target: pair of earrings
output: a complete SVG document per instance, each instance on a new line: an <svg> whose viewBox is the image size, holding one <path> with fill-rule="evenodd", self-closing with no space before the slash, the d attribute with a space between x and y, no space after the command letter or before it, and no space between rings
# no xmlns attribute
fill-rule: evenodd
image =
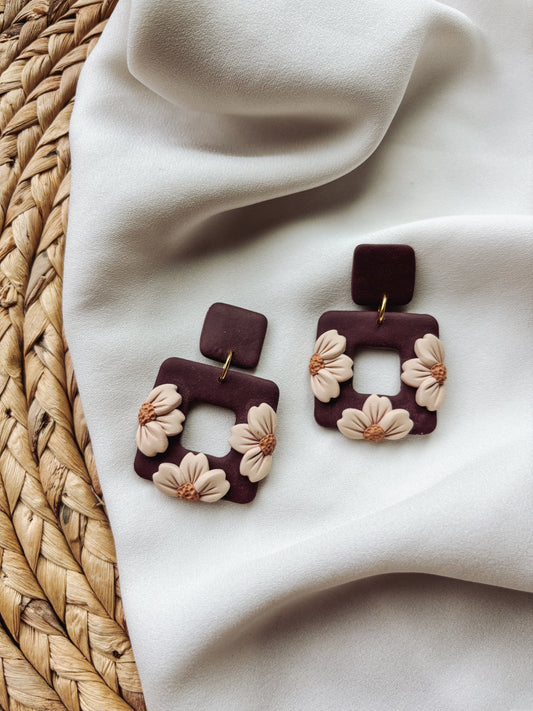
<svg viewBox="0 0 533 711"><path fill-rule="evenodd" d="M217 303L211 306L206 316L200 340L201 354L223 364L222 368L172 357L162 364L153 389L139 411L135 470L141 477L151 480L165 494L189 501L213 502L222 498L239 503L248 503L255 497L258 482L269 473L276 444L278 388L274 382L229 369L231 364L249 370L258 364L266 332L267 320L262 314L227 304ZM427 434L436 427L436 411L443 403L446 374L443 346L438 338L438 324L432 316L388 311L391 306L402 306L410 301L414 292L415 258L413 249L406 245L361 245L355 248L352 277L352 297L357 304L374 307L372 311L332 311L324 313L319 319L314 353L309 362L311 386L315 399L315 419L321 426L338 429L346 437L374 442L399 439L409 434ZM188 413L195 402L202 402L233 410L236 420L229 437L230 450L223 458L189 451L181 445L180 437ZM402 363L401 388L397 395L389 397L357 393L352 386L354 356L360 348L384 348L397 350Z"/></svg>

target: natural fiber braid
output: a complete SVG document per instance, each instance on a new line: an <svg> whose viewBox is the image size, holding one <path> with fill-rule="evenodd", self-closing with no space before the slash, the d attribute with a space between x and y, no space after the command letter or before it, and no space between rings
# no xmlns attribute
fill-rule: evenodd
<svg viewBox="0 0 533 711"><path fill-rule="evenodd" d="M23 708L32 711L65 711L66 707L60 700L53 688L41 677L37 673L14 644L0 624L0 707L6 711L18 711Z"/></svg>
<svg viewBox="0 0 533 711"><path fill-rule="evenodd" d="M93 666L70 641L35 578L21 549L13 528L4 489L0 482L0 610L4 623L12 637L18 644L27 664L24 669L19 663L19 673L25 672L25 684L21 679L20 687L27 692L35 688L36 700L41 694L54 699L52 686L63 703L38 707L44 709L66 708L70 710L89 709L93 711L131 711L131 707L106 685ZM3 464L9 464L9 458L4 457ZM0 657L3 655L0 635Z"/></svg>
<svg viewBox="0 0 533 711"><path fill-rule="evenodd" d="M80 399L69 350L64 337L63 336L65 351L65 368L67 387L67 394L71 408L75 439L83 457L95 496L99 500L102 495L100 484L94 460L93 450ZM121 597L118 571L115 565L115 591L114 616L117 622L127 631L127 627ZM103 501L101 506L105 507Z"/></svg>
<svg viewBox="0 0 533 711"><path fill-rule="evenodd" d="M53 389L55 382L61 391L62 404L61 415L70 419L67 426L54 414L57 402L53 395L50 412L40 405L47 400L38 395L33 399L30 409L30 435L36 444L35 455L40 461L42 482L51 505L57 513L60 498L65 506L61 512L60 521L76 559L83 567L89 581L108 613L124 625L123 611L120 599L115 597L115 583L116 577L114 543L102 505L99 483L95 491L82 458L71 435L73 428L68 398L63 397L67 388L64 371L62 336L56 329L62 326L61 315L60 280L55 280L57 273L62 274L62 261L67 218L69 183L65 183L58 195L43 236L45 247L35 261L26 299L28 310L25 322L28 354L25 373L32 379L43 380L39 393L44 394L48 389L44 382L48 382ZM41 343L41 339L47 340L43 325L48 317L47 310L36 297L35 290L41 288L46 280L53 282L49 289L55 289L56 311L54 323L50 323L48 331L51 342ZM55 365L60 367L59 377L53 370L43 370L42 353L55 353ZM48 448L37 442L40 435L43 442L47 440L50 428L42 430L43 420L56 423L57 428ZM39 151L44 155L51 154L58 149L53 145L41 145ZM63 497L63 484L68 481L67 491L71 506L66 505ZM64 113L63 127L65 134L68 129L68 114ZM30 381L27 392L34 393L38 386ZM64 161L68 159L67 148L61 157Z"/></svg>
<svg viewBox="0 0 533 711"><path fill-rule="evenodd" d="M24 284L27 274L23 263L32 257L30 253L25 254L25 259L18 263L12 258L16 239L9 229L4 236L1 254L5 261L2 266L12 269L12 278L5 279L3 287L0 291L0 299L6 309L17 305L13 301L17 302L17 291L20 295L20 288ZM138 695L139 686L133 664L128 665L132 668L127 668L126 664L122 664L121 680L125 689L131 689L134 695ZM15 205L15 213L22 203L22 211L25 207L20 195L15 195L11 205ZM41 168L45 168L47 158L46 151L41 151L40 159L44 162ZM136 698L135 707L142 707L142 699ZM38 207L44 215L42 202ZM27 146L27 142L21 141L21 147ZM31 156L31 150L27 148L27 153ZM120 654L116 649L115 654ZM37 193L40 187L37 185ZM91 37L90 42L95 40Z"/></svg>
<svg viewBox="0 0 533 711"><path fill-rule="evenodd" d="M102 496L100 484L94 460L93 452L89 434L79 395L77 383L74 372L71 358L65 338L63 336L65 352L65 368L67 387L66 391L73 416L74 435L79 448L83 456L86 467L91 480L92 486L97 496Z"/></svg>
<svg viewBox="0 0 533 711"><path fill-rule="evenodd" d="M39 81L50 72L50 68L74 46L85 40L82 54L77 52L75 62L81 67L84 59L98 38L117 0L107 0L103 2L84 0L74 4L73 8L58 22L46 29L38 40L27 48L17 60L11 64L0 78L0 127L7 123L12 114L8 108L18 109L20 101L2 106L2 101L14 93L19 93L23 100ZM33 153L28 147L40 138L44 120L50 121L54 115L49 111L42 115L37 112L33 114L34 121L28 121L28 108L21 122L25 129L15 120L10 128L14 133L7 132L0 142L0 175L4 166L3 194L6 201L10 199L21 171L27 162L26 157ZM82 430L78 439L97 495L102 496L92 454L92 449L77 395L77 389L68 352L65 363L69 374L69 400L73 409L79 410L79 416L74 418L76 431ZM54 87L51 104L59 112L70 95L58 95L58 89ZM74 58L71 54L55 71L58 78L64 66L71 67ZM38 101L44 92L38 88L31 102L32 108L38 109ZM45 94L51 91L50 81ZM24 152L19 151L19 146L25 148ZM28 141L28 131L33 133Z"/></svg>
<svg viewBox="0 0 533 711"><path fill-rule="evenodd" d="M31 0L26 3L14 2L8 4L14 9L20 8L13 18L11 11L6 17L7 21L0 36L0 72L30 43L43 31L50 22L55 22L64 12L69 0Z"/></svg>
<svg viewBox="0 0 533 711"><path fill-rule="evenodd" d="M106 23L96 24L109 15L115 1L81 0L69 10L67 1L48 7L48 23L56 22L28 46L30 22L37 19L37 3L8 3L9 7L0 1L0 30L11 24L10 32L0 37L0 58L7 44L27 47L14 69L0 76L0 97L9 96L0 117L10 127L0 141L0 165L5 168L0 180L6 198L0 205L2 218L9 205L8 223L0 238L0 468L6 483L11 504L5 506L5 526L0 515L0 579L0 613L12 623L11 635L18 628L20 649L50 678L68 708L108 710L128 708L98 676L95 667L101 671L109 686L119 690L135 710L145 708L129 643L99 605L66 545L53 512L46 504L28 443L26 402L22 382L20 342L22 322L21 304L43 219L48 216L52 197L66 209L68 184L65 178L68 160L64 125L67 111L55 126L56 137L51 130L33 157L34 152L44 131L72 97L82 64ZM80 425L79 398L67 356L64 375L69 402L77 403L74 426L89 468L98 504L99 489L85 424ZM78 550L84 567L92 555L91 545L98 548L100 532L91 523ZM40 242L57 275L61 272L62 249ZM47 303L35 294L45 291L42 278L30 284L27 307ZM16 556L5 537L8 531L15 542L14 522L25 549ZM68 639L45 597L45 592L60 615L77 648ZM115 582L115 616L122 621L118 578ZM47 367L62 379L58 369L51 366L57 354L49 352ZM44 432L40 430L33 445L38 457ZM44 593L32 576L31 568L45 585ZM27 182L24 190L17 184L25 166L29 166L20 183ZM28 596L29 580L34 580L33 599ZM33 265L33 276L42 271L42 263ZM80 531L84 530L83 517L76 512ZM60 298L56 292L46 288L47 297ZM19 21L23 15L27 18L25 33ZM22 708L18 702L11 700L11 708ZM48 229L56 219L52 216L46 224ZM107 523L103 506L98 507ZM47 150L57 138L53 151ZM33 375L37 361L32 358ZM35 342L32 353L39 353Z"/></svg>
<svg viewBox="0 0 533 711"><path fill-rule="evenodd" d="M28 0L0 0L0 33L4 33L11 25L14 19Z"/></svg>
<svg viewBox="0 0 533 711"><path fill-rule="evenodd" d="M39 37L35 40L13 61L7 66L0 76L0 130L4 129L15 113L21 108L35 88L49 76L57 62L71 50L76 44L73 31L75 24L75 17L67 19L62 18L54 25L43 31Z"/></svg>
<svg viewBox="0 0 533 711"><path fill-rule="evenodd" d="M140 693L140 683L137 677L129 641L117 624L107 615L88 584L57 526L53 510L48 507L31 455L26 428L27 415L19 400L23 393L20 333L21 315L18 311L22 305L20 298L28 281L29 271L42 230L61 182L68 170L69 158L67 133L72 104L69 104L58 116L42 138L39 148L30 161L7 209L6 226L2 239L8 251L3 255L2 268L8 281L18 292L17 303L8 308L12 327L5 330L0 346L7 342L6 353L0 353L13 368L8 381L11 387L4 390L2 397L5 407L15 415L17 422L5 447L22 464L4 481L13 514L14 525L28 560L34 563L38 579L59 616L65 623L70 636L112 688L136 695ZM66 398L59 398L53 405L56 420L65 423L63 412L68 405ZM82 482L83 468L80 457L68 460L68 449L65 454L69 470L76 471ZM58 468L53 479L44 484L48 491L57 486L62 489L61 477L68 473ZM42 352L60 378L60 367L54 354ZM46 438L46 432L55 425L45 418L39 423L39 434ZM38 452L39 437L31 441L31 448ZM95 518L104 514L99 510L89 512ZM32 401L34 393L28 391L27 398ZM34 526L28 526L28 519L35 521Z"/></svg>
<svg viewBox="0 0 533 711"><path fill-rule="evenodd" d="M96 43L105 25L105 19L111 12L117 0L101 3L94 0L75 3L68 17L61 20L55 27L47 29L35 44L25 52L15 71L10 68L0 76L0 230L3 225L8 202L11 198L17 182L43 133L57 114L74 96L79 74L86 58ZM38 54L44 42L46 42L46 54ZM42 74L43 79L34 85Z"/></svg>
<svg viewBox="0 0 533 711"><path fill-rule="evenodd" d="M62 284L62 269L70 184L68 175L60 187L44 229L27 287L24 324L25 384L28 397L28 429L34 455L39 464L40 476L46 496L57 516L66 538L76 559L82 566L88 580L100 601L111 616L115 615L115 554L114 543L99 490L95 490L74 436L75 425L69 399L63 351L61 300ZM50 363L49 353L54 353L54 360ZM121 605L119 622L123 622Z"/></svg>
<svg viewBox="0 0 533 711"><path fill-rule="evenodd" d="M93 450L82 407L68 347L63 336L65 351L65 370L67 387L66 391L71 411L75 440L83 458L91 484L93 494L97 502L101 502L103 509L105 510L100 484L94 460ZM120 590L118 571L114 564L115 583L114 588L115 597L114 602L114 617L121 627L127 630ZM89 553L88 548L82 548L82 566L87 573L85 558ZM57 243L63 254L65 233L63 233ZM100 555L99 546L95 554Z"/></svg>
<svg viewBox="0 0 533 711"><path fill-rule="evenodd" d="M0 0L0 34L0 42L2 36L7 30L12 29L12 35L20 34L20 27L17 33L12 25L19 25L23 24L25 15L21 14L25 7L31 5L36 5L30 0ZM63 11L61 7L65 5L65 0L55 0L53 3L46 2L47 9L46 14L49 24L54 22Z"/></svg>
<svg viewBox="0 0 533 711"><path fill-rule="evenodd" d="M64 629L32 574L28 564L28 550L22 552L12 525L7 504L0 503L0 611L5 624L27 659L45 680L53 686L67 708L77 711L81 708L90 711L128 711L145 709L140 693L122 689L125 701L101 678L94 666L66 636ZM0 465L2 472L8 472L20 466L7 445L0 455ZM125 642L116 649L105 651L112 664L114 657L123 653L126 658L132 656ZM0 426L13 430L13 417L3 416ZM43 529L43 521L34 519L26 511L26 523L30 528L34 522ZM82 596L84 585L78 585L78 604L82 606L86 604ZM133 659L129 664L132 678L135 674ZM55 549L57 539L48 544ZM56 548L57 558L62 556L61 550ZM127 679L128 670L124 669L123 677ZM70 582L74 592L77 587Z"/></svg>
<svg viewBox="0 0 533 711"><path fill-rule="evenodd" d="M94 45L94 34L86 41L87 36L100 24L106 20L112 12L117 0L107 0L103 3L96 0L74 2L74 0L68 0L71 7L67 6L65 14L54 24L49 26L8 65L0 76L0 131L4 128L15 112L19 110L31 94L47 76L61 73L57 66L61 59L74 48L88 42ZM97 34L101 32L102 26Z"/></svg>

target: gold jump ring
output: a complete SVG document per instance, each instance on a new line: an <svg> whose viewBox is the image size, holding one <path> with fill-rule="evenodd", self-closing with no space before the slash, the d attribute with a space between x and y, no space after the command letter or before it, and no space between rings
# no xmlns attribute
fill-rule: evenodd
<svg viewBox="0 0 533 711"><path fill-rule="evenodd" d="M223 366L222 373L219 377L218 380L219 383L223 383L225 381L231 362L233 354L233 353L232 349L229 353Z"/></svg>
<svg viewBox="0 0 533 711"><path fill-rule="evenodd" d="M387 295L383 294L381 305L379 308L377 318L377 322L378 326L382 324L385 316L385 314L387 303Z"/></svg>

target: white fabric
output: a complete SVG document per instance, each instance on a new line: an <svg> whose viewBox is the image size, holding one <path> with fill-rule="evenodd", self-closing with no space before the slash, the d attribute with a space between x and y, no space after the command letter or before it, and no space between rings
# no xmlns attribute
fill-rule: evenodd
<svg viewBox="0 0 533 711"><path fill-rule="evenodd" d="M530 3L454 0L455 8L428 0L263 1L121 0L81 76L71 130L73 173L64 291L65 324L116 545L128 626L149 710L199 709L220 711L357 709L522 710L533 708L531 641L533 631L532 498L532 367L531 118ZM164 359L175 355L206 363L197 346L204 316L214 301L225 301L267 314L269 327L257 373L280 386L278 443L271 472L252 504L191 504L170 499L134 473L136 415ZM409 310L438 318L448 366L447 397L434 434L375 444L350 441L315 424L307 366L322 311L356 308L349 297L353 247L362 242L411 244L417 255L417 284ZM215 433L208 419L194 425L193 437L207 453L229 437L229 427Z"/></svg>

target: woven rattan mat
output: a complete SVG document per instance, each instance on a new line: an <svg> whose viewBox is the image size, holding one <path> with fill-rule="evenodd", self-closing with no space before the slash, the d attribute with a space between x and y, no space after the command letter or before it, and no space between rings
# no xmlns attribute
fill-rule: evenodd
<svg viewBox="0 0 533 711"><path fill-rule="evenodd" d="M0 707L6 710L26 711L146 709L122 610L112 537L94 465L90 443L62 327L62 275L70 180L69 123L78 77L87 56L96 43L117 0L0 0L0 507Z"/></svg>

